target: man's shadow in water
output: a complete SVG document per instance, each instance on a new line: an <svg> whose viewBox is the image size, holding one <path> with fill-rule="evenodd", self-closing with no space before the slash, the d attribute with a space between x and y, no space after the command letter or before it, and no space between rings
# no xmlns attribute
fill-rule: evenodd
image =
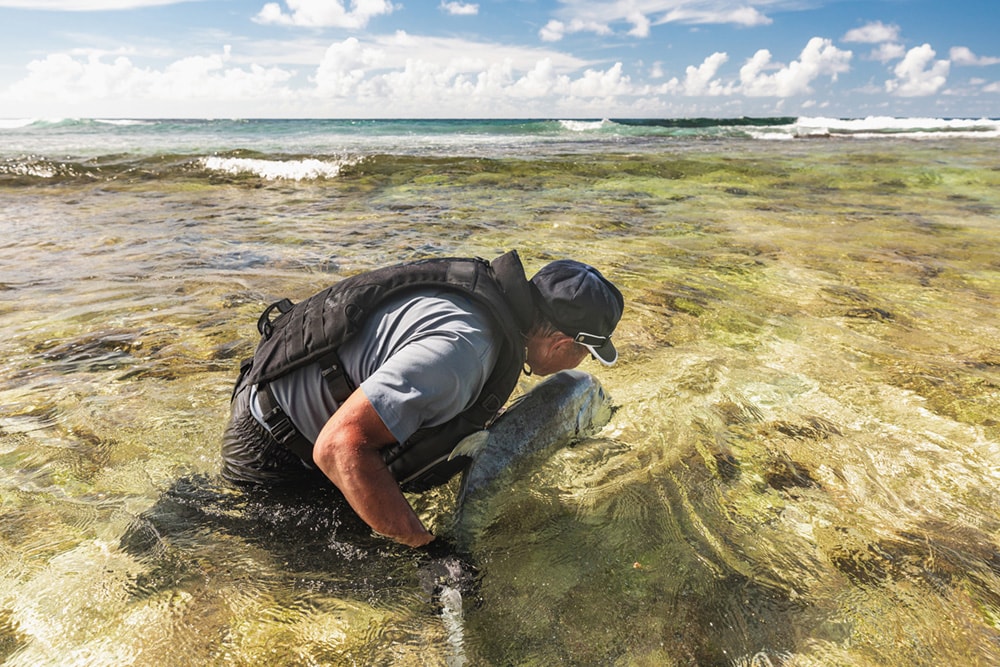
<svg viewBox="0 0 1000 667"><path fill-rule="evenodd" d="M149 568L135 583L135 595L148 595L199 577L198 563L232 558L232 547L220 548L220 544L233 538L267 554L275 568L294 585L339 596L370 600L399 587L418 584L420 560L412 551L375 536L369 527L362 522L335 488L310 488L305 491L292 488L238 487L218 477L198 474L178 479L154 504L131 522L121 539L119 547ZM240 562L213 562L219 568L240 568Z"/></svg>

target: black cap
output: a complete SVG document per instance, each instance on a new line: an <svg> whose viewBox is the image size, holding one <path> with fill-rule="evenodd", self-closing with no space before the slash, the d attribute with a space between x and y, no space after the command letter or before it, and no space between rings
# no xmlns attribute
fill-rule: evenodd
<svg viewBox="0 0 1000 667"><path fill-rule="evenodd" d="M547 264L531 278L541 297L540 308L559 330L590 350L595 359L609 367L616 362L618 354L610 338L621 317L624 307L624 301L620 291L595 268L573 260L558 260Z"/></svg>

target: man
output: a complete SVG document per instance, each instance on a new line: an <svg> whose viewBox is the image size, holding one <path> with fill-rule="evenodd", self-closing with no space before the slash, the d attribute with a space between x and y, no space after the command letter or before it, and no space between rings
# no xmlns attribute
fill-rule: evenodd
<svg viewBox="0 0 1000 667"><path fill-rule="evenodd" d="M588 354L609 367L618 357L610 338L625 307L620 291L592 267L568 259L551 262L528 281L516 252L512 251L490 262L478 259L434 259L388 267L346 279L295 305L285 299L267 308L257 324L263 337L252 360L245 361L234 391L231 418L223 440L223 477L240 484L334 484L360 518L378 533L410 546L422 546L433 540L402 492L440 485L462 470L469 460L449 455L461 438L486 426L498 413L515 388L520 373L546 375L576 367Z"/></svg>

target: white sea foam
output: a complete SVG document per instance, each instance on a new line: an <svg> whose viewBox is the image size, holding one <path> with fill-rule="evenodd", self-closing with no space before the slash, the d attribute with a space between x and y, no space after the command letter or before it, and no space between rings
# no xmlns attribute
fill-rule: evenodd
<svg viewBox="0 0 1000 667"><path fill-rule="evenodd" d="M1000 138L1000 120L984 118L978 119L905 118L870 116L865 118L849 119L818 117L799 117L793 124L749 129L747 131L754 139L783 140L801 138L838 136L860 138L883 138L887 136L897 136L916 139L929 138Z"/></svg>
<svg viewBox="0 0 1000 667"><path fill-rule="evenodd" d="M346 158L334 161L313 159L290 160L285 161L243 158L208 157L201 159L205 169L233 174L253 174L268 180L306 180L320 178L332 178L338 176L343 168L357 163L358 159Z"/></svg>
<svg viewBox="0 0 1000 667"><path fill-rule="evenodd" d="M1000 129L1000 121L988 119L946 119L926 117L903 118L871 116L862 119L838 119L818 117L804 117L797 119L796 126L804 128L824 127L833 130L839 130L851 132L880 132L893 131L902 132L925 131L983 131Z"/></svg>
<svg viewBox="0 0 1000 667"><path fill-rule="evenodd" d="M29 157L29 158L17 160L11 160L0 162L0 174L6 175L23 176L29 176L41 178L54 178L58 173L54 165L49 162Z"/></svg>
<svg viewBox="0 0 1000 667"><path fill-rule="evenodd" d="M599 130L611 122L606 119L598 121L558 120L559 124L566 130L576 132L581 132Z"/></svg>
<svg viewBox="0 0 1000 667"><path fill-rule="evenodd" d="M152 121L139 120L133 119L95 119L94 122L97 123L118 126L140 126L155 125L156 123Z"/></svg>
<svg viewBox="0 0 1000 667"><path fill-rule="evenodd" d="M38 165L22 165L13 171L19 175L40 177L41 178L54 178L57 173L55 169L49 165L36 164Z"/></svg>

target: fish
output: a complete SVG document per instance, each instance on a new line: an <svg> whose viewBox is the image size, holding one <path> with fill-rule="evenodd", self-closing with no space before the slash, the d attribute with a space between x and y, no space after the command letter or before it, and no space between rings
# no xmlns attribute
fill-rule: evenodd
<svg viewBox="0 0 1000 667"><path fill-rule="evenodd" d="M579 370L566 370L552 375L513 401L487 429L475 432L458 443L450 456L465 456L472 460L463 473L456 503L454 533L459 547L467 546L472 538L474 516L492 493L498 479L519 466L523 460L538 452L556 450L595 434L610 421L614 408L611 398L595 376Z"/></svg>

